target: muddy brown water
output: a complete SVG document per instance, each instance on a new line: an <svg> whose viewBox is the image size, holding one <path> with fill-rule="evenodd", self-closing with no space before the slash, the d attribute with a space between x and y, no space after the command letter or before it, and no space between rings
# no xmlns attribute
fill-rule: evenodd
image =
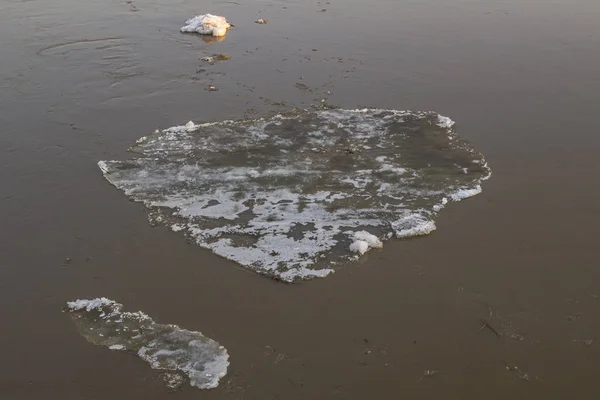
<svg viewBox="0 0 600 400"><path fill-rule="evenodd" d="M471 0L270 2L114 1L101 2L0 0L0 347L2 354L0 396L3 400L58 399L389 399L393 398L498 399L596 399L600 394L600 319L600 252L597 242L600 211L600 72L600 3L594 0L512 1ZM126 158L125 150L141 135L176 124L260 115L322 101L348 108L362 106L436 111L457 121L459 133L485 155L494 173L481 195L443 210L436 232L429 237L395 242L326 279L295 285L280 284L240 269L162 228L150 228L143 210L102 179L97 160ZM225 345L231 355L230 371L216 390L201 392L190 387L169 394L158 374L137 358L86 343L61 309L67 300L98 296L113 298L130 310L143 310L160 323L173 323L201 332ZM236 25L222 41L210 41L177 32L185 18L207 11L227 16ZM200 59L221 52L232 59L209 65ZM501 337L481 325L489 315L488 304L494 312L490 323ZM265 26L253 23L259 17L269 20Z"/></svg>

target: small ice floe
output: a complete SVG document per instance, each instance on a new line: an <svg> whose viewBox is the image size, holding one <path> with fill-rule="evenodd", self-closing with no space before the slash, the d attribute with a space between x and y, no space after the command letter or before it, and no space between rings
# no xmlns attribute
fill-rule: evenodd
<svg viewBox="0 0 600 400"><path fill-rule="evenodd" d="M136 355L150 365L152 369L165 371L164 380L169 389L178 389L186 378L192 386L202 389L217 388L220 379L226 375L229 364L227 350L217 342L197 332L187 330L171 324L160 324L141 311L133 312L123 311L123 305L107 298L97 298L89 300L78 300L67 303L67 310L75 323L80 334L93 344L107 346L110 350L129 352Z"/></svg>
<svg viewBox="0 0 600 400"><path fill-rule="evenodd" d="M362 255L372 248L377 248L379 249L383 247L382 241L376 236L366 231L360 231L358 232L354 232L354 242L350 245L349 249L353 252L358 253Z"/></svg>
<svg viewBox="0 0 600 400"><path fill-rule="evenodd" d="M184 26L179 30L183 33L198 33L204 35L211 35L216 37L225 36L228 30L231 26L231 24L227 22L226 18L222 16L218 16L210 14L202 14L204 15L199 15L186 21Z"/></svg>
<svg viewBox="0 0 600 400"><path fill-rule="evenodd" d="M256 20L255 23L260 24L267 24L268 21L264 19L260 18L261 19Z"/></svg>

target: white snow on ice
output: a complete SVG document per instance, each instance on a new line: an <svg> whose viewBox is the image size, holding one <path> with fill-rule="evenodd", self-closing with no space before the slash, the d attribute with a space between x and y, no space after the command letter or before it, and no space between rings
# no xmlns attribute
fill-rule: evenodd
<svg viewBox="0 0 600 400"><path fill-rule="evenodd" d="M368 251L369 250L369 246L368 242L361 240L355 240L349 247L350 251L358 253L362 255Z"/></svg>
<svg viewBox="0 0 600 400"><path fill-rule="evenodd" d="M366 231L360 231L354 233L354 238L367 242L370 248L376 248L380 249L383 248L383 244L380 239L376 236Z"/></svg>
<svg viewBox="0 0 600 400"><path fill-rule="evenodd" d="M438 126L442 127L443 128L451 128L455 123L453 120L448 117L443 116L439 115L441 116L438 116Z"/></svg>
<svg viewBox="0 0 600 400"><path fill-rule="evenodd" d="M350 232L355 240L349 247L350 251L358 253L361 255L365 253L372 248L376 248L379 249L383 248L383 244L381 240L376 236L366 231L360 231L356 232Z"/></svg>

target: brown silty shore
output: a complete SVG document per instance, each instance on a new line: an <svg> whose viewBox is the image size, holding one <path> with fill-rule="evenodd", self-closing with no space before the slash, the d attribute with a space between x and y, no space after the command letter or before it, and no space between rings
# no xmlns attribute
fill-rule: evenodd
<svg viewBox="0 0 600 400"><path fill-rule="evenodd" d="M1 89L0 94L0 214L0 345L3 357L0 400L69 399L349 399L442 398L531 399L598 398L600 306L597 233L600 198L599 73L600 5L597 1L517 2L378 1L278 2L197 4L189 1L87 3L60 0L51 4L4 1L0 4ZM457 132L483 154L494 172L481 195L446 208L436 221L438 230L428 237L392 242L325 279L288 286L248 272L190 243L163 227L150 228L143 208L103 181L97 160L127 158L126 149L138 138L157 129L193 121L214 121L261 115L322 102L346 108L371 107L436 111L457 121ZM173 323L202 333L224 345L231 354L229 371L217 389L202 391L189 387L170 394L159 375L138 358L87 343L61 311L67 300L102 296L115 299L131 310L143 310L160 323ZM197 36L180 34L177 30L188 17L205 11L225 16L236 25L222 41L208 42ZM225 53L232 59L210 64L200 58ZM269 21L265 26L253 22L261 17Z"/></svg>

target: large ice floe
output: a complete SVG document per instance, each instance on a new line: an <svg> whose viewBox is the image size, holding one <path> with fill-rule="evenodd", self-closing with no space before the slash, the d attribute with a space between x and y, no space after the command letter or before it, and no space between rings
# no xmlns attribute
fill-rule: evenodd
<svg viewBox="0 0 600 400"><path fill-rule="evenodd" d="M97 298L89 300L78 300L67 303L67 308L81 335L94 344L105 346L112 350L133 352L148 363L152 368L169 372L169 380L173 382L181 381L177 377L186 376L192 386L202 389L216 388L221 378L226 374L229 363L227 350L217 342L204 336L199 332L185 330L176 325L158 324L143 312L124 312L122 304L106 298Z"/></svg>
<svg viewBox="0 0 600 400"><path fill-rule="evenodd" d="M106 179L132 199L144 203L148 210L151 223L168 225L173 231L183 231L201 246L257 272L277 277L286 281L327 276L338 265L382 246L382 242L393 237L402 238L428 234L435 229L434 219L447 203L475 195L481 191L481 184L491 173L483 156L455 134L452 121L435 113L371 109L355 110L332 109L316 111L298 110L269 118L194 124L172 127L142 138L130 149L137 157L126 161L100 161L99 165Z"/></svg>
<svg viewBox="0 0 600 400"><path fill-rule="evenodd" d="M217 37L225 36L228 30L231 26L231 24L227 22L226 18L222 16L218 16L210 14L202 14L194 17L186 21L184 26L179 30L183 33L196 33L206 35L211 35Z"/></svg>

